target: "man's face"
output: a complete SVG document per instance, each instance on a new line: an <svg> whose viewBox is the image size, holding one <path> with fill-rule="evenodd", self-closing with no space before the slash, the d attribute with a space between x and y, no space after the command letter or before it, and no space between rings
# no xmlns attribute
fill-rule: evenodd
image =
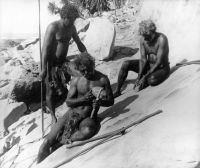
<svg viewBox="0 0 200 168"><path fill-rule="evenodd" d="M75 20L77 19L75 18L71 17L73 18L63 18L63 22L65 26L73 25Z"/></svg>
<svg viewBox="0 0 200 168"><path fill-rule="evenodd" d="M65 26L68 26L69 24L70 23L68 18L63 18L63 22Z"/></svg>
<svg viewBox="0 0 200 168"><path fill-rule="evenodd" d="M144 39L147 41L151 41L152 37L152 33L149 31L144 34L143 35Z"/></svg>
<svg viewBox="0 0 200 168"><path fill-rule="evenodd" d="M94 68L92 68L82 67L80 70L81 74L86 78L89 79L93 76L94 72Z"/></svg>

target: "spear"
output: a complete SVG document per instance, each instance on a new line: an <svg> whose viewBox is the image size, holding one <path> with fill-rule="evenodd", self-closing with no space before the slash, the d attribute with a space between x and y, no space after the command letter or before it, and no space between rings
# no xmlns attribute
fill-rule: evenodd
<svg viewBox="0 0 200 168"><path fill-rule="evenodd" d="M41 23L40 19L41 21L40 14L40 0L38 0L39 15L39 44L40 58L40 67L42 71L42 58L41 43L41 25L40 21ZM42 129L42 138L44 135L44 118L43 103L43 80L41 80L41 115Z"/></svg>

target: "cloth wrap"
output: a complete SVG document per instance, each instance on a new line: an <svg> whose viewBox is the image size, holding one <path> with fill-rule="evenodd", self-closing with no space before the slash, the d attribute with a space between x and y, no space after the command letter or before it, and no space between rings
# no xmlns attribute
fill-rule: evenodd
<svg viewBox="0 0 200 168"><path fill-rule="evenodd" d="M46 80L46 84L49 85L50 88L54 89L57 93L59 95L61 95L64 91L65 90L67 89L67 85L71 78L71 77L68 72L69 72L69 68L70 69L68 65L68 62L66 62L61 65L61 64L56 65L58 66L51 66L53 67L48 66L47 76Z"/></svg>

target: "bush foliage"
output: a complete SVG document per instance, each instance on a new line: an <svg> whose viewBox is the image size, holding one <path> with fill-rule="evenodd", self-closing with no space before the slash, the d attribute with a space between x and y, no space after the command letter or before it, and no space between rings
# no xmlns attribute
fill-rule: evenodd
<svg viewBox="0 0 200 168"><path fill-rule="evenodd" d="M61 3L64 5L69 4L69 3L74 5L80 10L78 11L82 11L79 9L86 9L92 14L96 13L94 12L102 11L106 11L110 10L110 4L109 0L61 0ZM52 14L56 14L59 13L60 9L55 3L56 2L49 2L48 8L49 10Z"/></svg>

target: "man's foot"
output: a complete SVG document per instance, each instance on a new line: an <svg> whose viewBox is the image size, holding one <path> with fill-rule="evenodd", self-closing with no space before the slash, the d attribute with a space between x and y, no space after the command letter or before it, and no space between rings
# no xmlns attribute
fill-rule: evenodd
<svg viewBox="0 0 200 168"><path fill-rule="evenodd" d="M115 98L121 95L121 92L119 92L115 91L113 95L114 97Z"/></svg>

